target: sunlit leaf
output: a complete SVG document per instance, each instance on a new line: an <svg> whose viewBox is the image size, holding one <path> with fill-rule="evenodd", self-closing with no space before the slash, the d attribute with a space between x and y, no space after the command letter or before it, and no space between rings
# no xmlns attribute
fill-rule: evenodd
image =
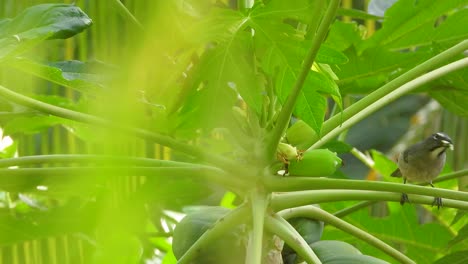
<svg viewBox="0 0 468 264"><path fill-rule="evenodd" d="M26 9L15 18L2 21L0 29L0 38L15 36L17 36L18 41L35 39L41 38L45 36L50 39L65 39L81 32L92 24L92 20L77 6L68 4L41 4Z"/></svg>
<svg viewBox="0 0 468 264"><path fill-rule="evenodd" d="M438 24L443 21L443 17L452 13L459 11L466 13L466 9L463 11L466 6L466 0L460 0L434 1L428 0L422 0L409 3L405 1L398 1L386 11L382 29L377 31L364 45L361 50L373 46L378 46L391 49L405 49L417 46L432 44L431 41L455 43L464 39L468 34L468 28L464 27L450 27L441 34L436 34ZM455 20L459 20L462 16L458 16ZM451 23L447 18L447 22ZM446 22L442 22L441 26Z"/></svg>

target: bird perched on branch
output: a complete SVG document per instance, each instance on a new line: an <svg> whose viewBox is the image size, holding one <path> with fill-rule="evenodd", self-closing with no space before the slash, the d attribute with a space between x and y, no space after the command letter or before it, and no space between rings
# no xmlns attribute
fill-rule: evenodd
<svg viewBox="0 0 468 264"><path fill-rule="evenodd" d="M409 147L401 153L398 159L398 169L393 172L390 176L397 177L403 177L404 183L405 184L407 180L417 182L427 182L433 187L432 181L437 177L443 168L446 160L446 150L449 148L453 150L453 144L451 138L445 133L437 132L424 140ZM439 209L442 205L442 199L439 197L435 197L432 206L436 205ZM401 205L409 201L407 194L403 193L400 201Z"/></svg>

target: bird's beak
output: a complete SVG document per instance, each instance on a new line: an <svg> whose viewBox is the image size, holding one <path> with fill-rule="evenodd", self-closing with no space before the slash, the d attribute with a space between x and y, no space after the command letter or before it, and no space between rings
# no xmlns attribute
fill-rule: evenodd
<svg viewBox="0 0 468 264"><path fill-rule="evenodd" d="M442 144L445 146L450 148L450 150L454 151L452 150L454 150L454 146L453 145L450 141L444 140L442 140Z"/></svg>

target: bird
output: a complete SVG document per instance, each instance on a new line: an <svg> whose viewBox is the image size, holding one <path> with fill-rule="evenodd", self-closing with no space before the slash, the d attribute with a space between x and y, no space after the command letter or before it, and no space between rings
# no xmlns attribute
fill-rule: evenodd
<svg viewBox="0 0 468 264"><path fill-rule="evenodd" d="M446 150L449 149L453 150L453 143L451 138L446 133L438 132L433 134L424 140L409 147L401 153L397 160L398 164L398 168L390 175L394 177L403 177L403 182L405 185L407 180L414 182L420 182L429 183L434 188L432 181L439 175L445 164L446 158ZM437 205L438 210L442 205L442 199L439 197L435 197L432 206ZM400 200L401 205L409 201L407 194L403 193Z"/></svg>

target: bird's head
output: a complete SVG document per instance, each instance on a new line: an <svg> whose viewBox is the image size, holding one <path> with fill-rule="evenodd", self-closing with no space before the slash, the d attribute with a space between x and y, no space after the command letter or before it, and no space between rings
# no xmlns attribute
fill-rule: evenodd
<svg viewBox="0 0 468 264"><path fill-rule="evenodd" d="M433 134L425 140L424 144L426 149L427 149L432 153L434 157L437 157L444 153L447 148L449 148L453 151L453 143L451 139L447 134L440 132Z"/></svg>

